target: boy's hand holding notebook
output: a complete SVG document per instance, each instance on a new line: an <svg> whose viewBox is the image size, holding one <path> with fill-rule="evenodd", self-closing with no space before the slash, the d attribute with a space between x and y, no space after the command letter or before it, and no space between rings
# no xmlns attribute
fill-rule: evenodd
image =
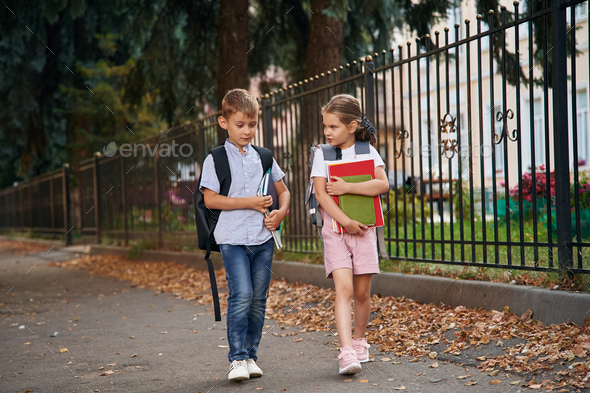
<svg viewBox="0 0 590 393"><path fill-rule="evenodd" d="M267 210L264 214L266 218L272 210L276 210L279 208L278 201L278 196L273 180L272 182L271 168L263 175L262 180L257 193L258 196L265 196L270 195L272 198L272 204ZM279 251L283 246L281 239L282 222L281 225L276 229L271 231L271 233L275 242L275 245Z"/></svg>

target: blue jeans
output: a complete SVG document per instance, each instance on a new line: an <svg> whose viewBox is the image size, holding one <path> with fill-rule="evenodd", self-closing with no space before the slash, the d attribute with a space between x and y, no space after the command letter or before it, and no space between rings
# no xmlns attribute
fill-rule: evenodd
<svg viewBox="0 0 590 393"><path fill-rule="evenodd" d="M227 333L229 348L228 358L230 362L237 360L246 360L250 358L257 360L257 350L262 334L265 318L266 296L270 281L274 242L272 239L258 246L249 246L221 244L220 249L223 259L229 291L227 314Z"/></svg>

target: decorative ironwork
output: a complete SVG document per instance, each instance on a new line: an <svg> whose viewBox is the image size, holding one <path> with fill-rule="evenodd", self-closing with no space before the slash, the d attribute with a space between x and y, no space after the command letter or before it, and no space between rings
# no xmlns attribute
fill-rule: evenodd
<svg viewBox="0 0 590 393"><path fill-rule="evenodd" d="M458 144L456 139L450 139L448 135L452 133L456 133L456 124L455 126L456 119L450 113L446 113L441 120L440 125L440 135L441 139L440 146L440 152L441 156L444 155L448 159L452 159L458 151ZM446 139L442 139L442 134L447 134Z"/></svg>
<svg viewBox="0 0 590 393"><path fill-rule="evenodd" d="M398 130L395 134L395 138L401 141L401 145L399 150L395 150L395 156L396 158L400 158L402 154L406 155L407 157L411 157L412 155L412 150L411 146L406 149L404 149L405 143L405 139L409 138L409 132L406 130L400 131L402 130Z"/></svg>
<svg viewBox="0 0 590 393"><path fill-rule="evenodd" d="M518 132L515 128L512 132L512 137L508 132L507 122L514 117L514 112L510 109L509 109L503 113L501 111L497 112L496 117L496 121L503 123L502 131L500 135L494 133L493 139L495 144L500 144L505 137L514 142L518 140Z"/></svg>

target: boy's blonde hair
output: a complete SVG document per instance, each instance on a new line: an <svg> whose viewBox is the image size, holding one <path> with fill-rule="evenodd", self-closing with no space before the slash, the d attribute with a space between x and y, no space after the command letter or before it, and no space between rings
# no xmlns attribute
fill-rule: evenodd
<svg viewBox="0 0 590 393"><path fill-rule="evenodd" d="M222 115L227 121L233 113L241 112L250 117L258 118L259 108L258 102L254 96L248 91L244 89L234 89L227 92L222 101Z"/></svg>

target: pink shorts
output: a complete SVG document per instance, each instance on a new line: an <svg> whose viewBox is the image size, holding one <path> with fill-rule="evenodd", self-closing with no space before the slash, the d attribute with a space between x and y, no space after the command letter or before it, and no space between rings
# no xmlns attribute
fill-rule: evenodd
<svg viewBox="0 0 590 393"><path fill-rule="evenodd" d="M332 278L332 272L337 269L345 268L352 269L353 275L372 274L379 274L379 261L378 257L376 233L374 229L369 230L363 235L351 235L345 232L341 239L341 234L334 232L332 225L332 218L321 208L324 225L322 229L322 233L324 245L324 261L327 278Z"/></svg>

